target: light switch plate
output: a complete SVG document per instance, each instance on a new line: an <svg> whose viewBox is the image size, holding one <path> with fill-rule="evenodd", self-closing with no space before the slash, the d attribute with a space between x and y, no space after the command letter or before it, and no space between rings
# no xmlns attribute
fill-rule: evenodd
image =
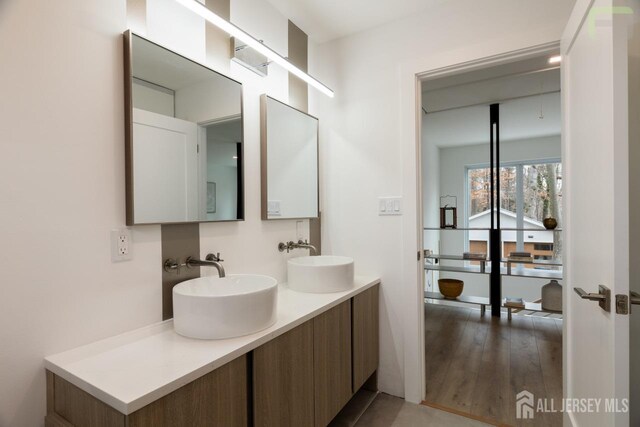
<svg viewBox="0 0 640 427"><path fill-rule="evenodd" d="M281 202L278 200L269 200L267 203L267 209L268 215L275 216L280 216L281 214Z"/></svg>
<svg viewBox="0 0 640 427"><path fill-rule="evenodd" d="M121 228L111 230L111 252L112 262L118 262L130 260L132 259L132 244L131 231L127 228Z"/></svg>
<svg viewBox="0 0 640 427"><path fill-rule="evenodd" d="M398 215L402 215L402 197L380 197L378 200L378 212L380 216Z"/></svg>
<svg viewBox="0 0 640 427"><path fill-rule="evenodd" d="M304 222L300 220L299 220L297 221L296 222L296 239L300 240L304 240L305 238L304 226Z"/></svg>

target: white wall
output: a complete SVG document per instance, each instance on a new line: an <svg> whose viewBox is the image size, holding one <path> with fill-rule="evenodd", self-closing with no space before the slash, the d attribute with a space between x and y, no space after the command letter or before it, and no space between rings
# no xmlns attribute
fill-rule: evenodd
<svg viewBox="0 0 640 427"><path fill-rule="evenodd" d="M155 226L136 227L133 231L134 260L112 265L110 257L110 229L124 225L124 113L122 47L121 33L125 28L125 2L121 1L76 0L60 2L5 1L0 11L0 55L5 59L0 70L3 92L0 103L3 118L0 124L1 167L0 214L1 257L3 261L2 296L0 300L0 417L0 425L14 427L43 425L45 398L44 356L151 323L161 319L160 228Z"/></svg>
<svg viewBox="0 0 640 427"><path fill-rule="evenodd" d="M125 223L123 57L121 33L127 28L125 1L69 0L58 2L29 2L10 0L0 6L0 56L6 59L0 68L1 96L0 155L0 232L3 273L0 308L0 426L23 427L42 426L45 412L45 381L43 357L161 320L161 243L159 226L133 226L133 261L113 264L110 258L110 230ZM217 68L244 83L246 202L247 222L201 225L201 252L222 251L228 272L254 272L285 278L285 257L277 251L277 242L296 238L296 221L261 222L260 218L259 139L259 95L266 90L272 96L287 100L287 74L275 69L266 80L223 59L215 58ZM204 55L203 36L198 22L180 15L172 0L147 0L148 9L154 12L147 17L148 36L194 57ZM232 16L248 31L287 50L287 20L262 0L243 1L240 7L233 1ZM188 35L176 25L183 20L196 28ZM302 234L309 229L305 221Z"/></svg>
<svg viewBox="0 0 640 427"><path fill-rule="evenodd" d="M572 5L572 0L548 0L486 1L462 0L454 2L444 2L420 14L316 47L318 55L310 61L310 72L335 89L336 97L331 100L310 91L311 113L320 117L323 188L323 248L333 253L355 256L356 271L381 275L381 350L379 384L382 391L417 401L422 397L422 380L419 375L421 362L420 295L417 278L421 273L415 260L418 247L416 169L421 156L416 149L416 131L419 126L417 111L415 74L422 72L558 40ZM404 215L400 217L380 217L377 213L377 197L403 195Z"/></svg>
<svg viewBox="0 0 640 427"><path fill-rule="evenodd" d="M153 112L171 117L175 117L174 106L174 94L167 91L158 90L150 85L133 80L132 89L132 99L134 108L137 108Z"/></svg>
<svg viewBox="0 0 640 427"><path fill-rule="evenodd" d="M175 92L175 101L176 117L197 123L214 121L224 118L237 116L241 110L241 89L237 83L216 75L212 74L211 79L181 88ZM200 62L205 62L205 58L200 58Z"/></svg>

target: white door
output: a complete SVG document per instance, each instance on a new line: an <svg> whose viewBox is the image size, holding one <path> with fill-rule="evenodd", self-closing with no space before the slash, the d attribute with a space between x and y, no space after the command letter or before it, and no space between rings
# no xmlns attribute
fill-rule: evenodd
<svg viewBox="0 0 640 427"><path fill-rule="evenodd" d="M135 218L135 223L154 223L191 221L199 219L198 164L198 126L194 123L139 109L133 109L133 170Z"/></svg>
<svg viewBox="0 0 640 427"><path fill-rule="evenodd" d="M562 40L563 108L564 114L563 149L565 197L565 325L565 399L584 399L578 403L592 404L591 408L578 406L567 416L574 426L629 426L629 413L624 411L625 399L629 399L629 315L616 314L616 295L629 295L629 178L628 155L629 150L627 44L627 36L629 17L619 2L610 0L577 0ZM581 288L588 293L598 293L599 284L611 290L610 311L602 309L596 301L581 298L574 288Z"/></svg>

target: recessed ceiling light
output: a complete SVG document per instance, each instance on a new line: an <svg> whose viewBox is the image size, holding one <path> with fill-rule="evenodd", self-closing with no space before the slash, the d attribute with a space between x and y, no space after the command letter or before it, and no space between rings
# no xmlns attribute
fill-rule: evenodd
<svg viewBox="0 0 640 427"><path fill-rule="evenodd" d="M556 55L558 56L553 56L549 58L548 62L550 63L548 64L557 64L561 62L562 58L560 55Z"/></svg>

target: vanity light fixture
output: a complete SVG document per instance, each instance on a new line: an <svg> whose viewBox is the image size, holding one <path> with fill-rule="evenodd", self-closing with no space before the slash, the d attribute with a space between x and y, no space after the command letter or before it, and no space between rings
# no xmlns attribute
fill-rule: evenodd
<svg viewBox="0 0 640 427"><path fill-rule="evenodd" d="M238 27L217 15L196 0L175 0L175 1L203 18L212 24L233 37L241 41L254 50L265 56L270 60L284 68L292 74L304 81L329 97L333 97L334 93L331 89L294 65L285 58L261 42Z"/></svg>
<svg viewBox="0 0 640 427"><path fill-rule="evenodd" d="M559 55L555 56L553 56L549 58L548 63L551 64L558 64L562 61L562 57Z"/></svg>

